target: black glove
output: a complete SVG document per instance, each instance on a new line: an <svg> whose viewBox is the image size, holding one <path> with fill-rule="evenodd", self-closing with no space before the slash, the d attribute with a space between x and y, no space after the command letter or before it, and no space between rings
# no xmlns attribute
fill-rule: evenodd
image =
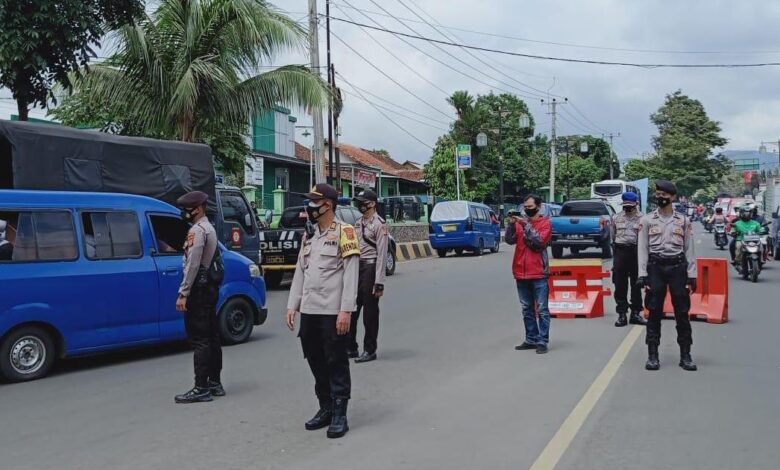
<svg viewBox="0 0 780 470"><path fill-rule="evenodd" d="M687 283L687 285L691 294L696 292L697 288L697 279L695 278L688 278Z"/></svg>
<svg viewBox="0 0 780 470"><path fill-rule="evenodd" d="M638 278L637 283L636 283L638 287L643 288L649 288L650 286L649 282L648 277L644 276L642 276Z"/></svg>

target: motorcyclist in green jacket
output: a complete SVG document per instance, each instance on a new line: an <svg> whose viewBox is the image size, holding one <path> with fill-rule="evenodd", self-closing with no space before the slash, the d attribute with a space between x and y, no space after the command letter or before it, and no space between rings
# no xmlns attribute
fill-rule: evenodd
<svg viewBox="0 0 780 470"><path fill-rule="evenodd" d="M752 212L750 208L743 206L739 208L739 219L735 222L732 225L730 234L735 237L736 243L736 256L734 262L736 266L741 267L742 263L742 242L744 235L752 233L757 234L761 233L762 225L757 221L752 219Z"/></svg>

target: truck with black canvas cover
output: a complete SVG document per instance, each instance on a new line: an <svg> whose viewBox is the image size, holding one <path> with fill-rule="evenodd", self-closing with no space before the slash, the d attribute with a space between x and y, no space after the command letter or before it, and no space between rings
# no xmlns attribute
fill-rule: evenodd
<svg viewBox="0 0 780 470"><path fill-rule="evenodd" d="M123 193L147 196L175 205L179 196L194 190L204 191L209 197L207 213L217 231L220 241L231 250L239 252L258 264L260 260L258 225L245 198L238 188L216 185L211 149L207 145L165 140L121 136L89 130L81 130L55 124L45 124L0 120L0 189L16 189Z"/></svg>

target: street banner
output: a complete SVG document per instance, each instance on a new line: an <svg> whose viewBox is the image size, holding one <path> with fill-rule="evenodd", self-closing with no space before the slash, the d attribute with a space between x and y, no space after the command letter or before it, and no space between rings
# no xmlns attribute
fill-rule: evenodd
<svg viewBox="0 0 780 470"><path fill-rule="evenodd" d="M355 185L362 187L371 188L375 187L376 183L377 175L372 172L361 170L357 170L355 173Z"/></svg>
<svg viewBox="0 0 780 470"><path fill-rule="evenodd" d="M471 146L466 144L458 144L457 147L457 160L459 169L470 169L472 165Z"/></svg>

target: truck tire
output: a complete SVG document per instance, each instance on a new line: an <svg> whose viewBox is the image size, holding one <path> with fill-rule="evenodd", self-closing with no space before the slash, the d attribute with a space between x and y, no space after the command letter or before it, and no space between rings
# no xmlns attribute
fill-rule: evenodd
<svg viewBox="0 0 780 470"><path fill-rule="evenodd" d="M279 270L269 270L264 272L264 277L265 283L267 288L278 288L283 280L284 271Z"/></svg>
<svg viewBox="0 0 780 470"><path fill-rule="evenodd" d="M396 265L396 259L395 254L392 250L388 250L385 269L386 273L386 276L391 276L395 273Z"/></svg>
<svg viewBox="0 0 780 470"><path fill-rule="evenodd" d="M251 335L254 324L254 314L253 307L244 298L232 298L225 303L219 313L219 321L220 335L224 343L229 345L242 343L247 341Z"/></svg>
<svg viewBox="0 0 780 470"><path fill-rule="evenodd" d="M436 250L438 257L443 258L445 258L447 254L447 250L445 249L438 249Z"/></svg>
<svg viewBox="0 0 780 470"><path fill-rule="evenodd" d="M454 251L456 256L461 256L463 253L463 249L459 248L456 248Z"/></svg>
<svg viewBox="0 0 780 470"><path fill-rule="evenodd" d="M478 246L474 251L474 255L477 256L482 256L482 255L484 252L484 240L482 239L480 239L478 245Z"/></svg>
<svg viewBox="0 0 780 470"><path fill-rule="evenodd" d="M500 249L500 238L497 237L495 240L494 246L490 248L491 253L498 253Z"/></svg>
<svg viewBox="0 0 780 470"><path fill-rule="evenodd" d="M41 378L48 374L56 358L56 351L55 344L49 332L40 327L28 326L13 331L5 337L0 345L0 375L11 382L20 382L33 380Z"/></svg>
<svg viewBox="0 0 780 470"><path fill-rule="evenodd" d="M552 245L551 248L553 258L562 258L563 256L563 247L558 245Z"/></svg>

